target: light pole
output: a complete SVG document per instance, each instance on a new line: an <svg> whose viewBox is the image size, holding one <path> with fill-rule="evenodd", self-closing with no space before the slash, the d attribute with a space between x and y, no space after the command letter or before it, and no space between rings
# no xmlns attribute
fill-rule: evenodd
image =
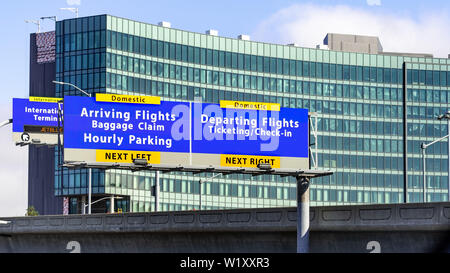
<svg viewBox="0 0 450 273"><path fill-rule="evenodd" d="M425 204L426 200L426 161L425 156L426 148L449 137L449 135L447 135L445 136L440 138L427 144L423 143L421 145L422 152L423 168L423 201Z"/></svg>
<svg viewBox="0 0 450 273"><path fill-rule="evenodd" d="M104 197L97 200L89 204L91 205L103 200L107 199L111 199L110 202L111 202L110 209L110 213L114 213L114 199L121 200L119 199L123 199L123 197L117 196L119 197L112 196L108 197ZM90 205L88 204L84 204L83 207L83 214L86 214L84 213L86 206Z"/></svg>
<svg viewBox="0 0 450 273"><path fill-rule="evenodd" d="M90 168L88 168L88 184L89 182L88 189L88 214L91 214L91 209L92 191L92 169ZM72 87L81 92L89 97L91 97L91 94L90 94L76 86L70 83L58 81L52 81L53 83L63 85L67 85Z"/></svg>
<svg viewBox="0 0 450 273"><path fill-rule="evenodd" d="M13 119L9 119L7 120L6 120L0 123L0 128L9 124L13 122Z"/></svg>
<svg viewBox="0 0 450 273"><path fill-rule="evenodd" d="M212 176L205 179L200 179L199 182L199 210L202 210L202 183L212 179L220 175L222 175L222 173L218 173L218 174Z"/></svg>
<svg viewBox="0 0 450 273"><path fill-rule="evenodd" d="M37 25L38 26L38 30L37 33L40 33L40 20L25 20L26 23L33 23Z"/></svg>
<svg viewBox="0 0 450 273"><path fill-rule="evenodd" d="M448 145L448 157L449 155L448 162L448 196L447 201L450 201L450 137L449 138ZM446 111L448 112L439 116L438 115L438 120L447 119L448 131L447 131L449 136L450 136L450 115L450 111Z"/></svg>
<svg viewBox="0 0 450 273"><path fill-rule="evenodd" d="M76 86L76 85L70 83L58 81L51 81L56 84L67 85L72 87L76 89L84 94L89 97L91 97L91 94L90 94Z"/></svg>
<svg viewBox="0 0 450 273"><path fill-rule="evenodd" d="M156 212L159 211L159 207L160 187L160 182L159 184L160 178L160 173L161 172L157 171L155 173L155 186L152 186L152 191L155 197L155 210ZM137 165L138 166L144 167L148 165L148 163L147 159L139 158L137 158L133 160L133 164Z"/></svg>
<svg viewBox="0 0 450 273"><path fill-rule="evenodd" d="M52 20L56 22L57 22L57 17L55 16L49 16L45 17L42 17L40 18L41 20L48 19Z"/></svg>
<svg viewBox="0 0 450 273"><path fill-rule="evenodd" d="M59 174L59 185L61 188L61 193L63 193L63 181L64 183L63 172L62 161L63 161L61 157L62 152L61 135L61 122L62 118L61 104L63 101L63 99L59 100L58 101L58 139L57 143L58 151L58 166L61 166L61 171ZM64 209L63 214L65 214L68 212L65 210Z"/></svg>
<svg viewBox="0 0 450 273"><path fill-rule="evenodd" d="M157 171L155 173L155 186L154 190L155 200L155 211L159 211L160 210L159 207L160 201L159 203L160 195L160 173L161 172Z"/></svg>

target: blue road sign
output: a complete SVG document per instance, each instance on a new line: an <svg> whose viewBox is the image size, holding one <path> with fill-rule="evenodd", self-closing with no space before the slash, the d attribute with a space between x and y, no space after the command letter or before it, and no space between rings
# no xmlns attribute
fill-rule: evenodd
<svg viewBox="0 0 450 273"><path fill-rule="evenodd" d="M189 107L189 103L163 101L159 104L142 104L107 102L100 102L93 98L86 97L66 96L64 100L64 111L65 125L64 144L65 148L120 150L175 152L189 152L189 135L183 136L174 131L178 128L181 131L189 132Z"/></svg>
<svg viewBox="0 0 450 273"><path fill-rule="evenodd" d="M24 125L37 126L51 126L55 127L58 126L58 103L47 102L31 101L29 99L13 98L13 132L24 132Z"/></svg>
<svg viewBox="0 0 450 273"><path fill-rule="evenodd" d="M193 118L193 139L192 146L195 153L225 154L248 155L256 155L290 157L308 157L308 113L307 109L282 108L278 111L270 111L251 109L239 109L221 108L219 104L194 103L192 116Z"/></svg>

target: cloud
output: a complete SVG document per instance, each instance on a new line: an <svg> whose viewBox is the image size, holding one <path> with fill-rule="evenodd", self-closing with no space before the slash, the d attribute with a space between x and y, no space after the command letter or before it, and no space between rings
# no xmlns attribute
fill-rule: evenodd
<svg viewBox="0 0 450 273"><path fill-rule="evenodd" d="M366 0L366 3L370 6L381 6L381 0Z"/></svg>
<svg viewBox="0 0 450 273"><path fill-rule="evenodd" d="M67 4L70 5L81 5L81 0L66 0Z"/></svg>
<svg viewBox="0 0 450 273"><path fill-rule="evenodd" d="M437 57L446 58L450 51L450 37L448 30L450 19L446 10L423 12L414 18L400 11L390 13L351 7L343 5L329 6L309 3L311 4L295 4L276 12L260 24L252 35L256 40L280 44L296 43L301 46L313 48L317 45L322 43L323 39L327 33L336 33L366 35L379 37L384 51L395 52L430 53Z"/></svg>

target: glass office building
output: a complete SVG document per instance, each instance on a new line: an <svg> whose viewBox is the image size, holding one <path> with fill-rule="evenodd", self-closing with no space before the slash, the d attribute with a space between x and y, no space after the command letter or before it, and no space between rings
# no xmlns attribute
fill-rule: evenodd
<svg viewBox="0 0 450 273"><path fill-rule="evenodd" d="M412 57L344 52L265 43L190 32L106 15L100 15L56 22L56 80L72 83L90 93L109 93L160 96L163 100L178 101L191 101L200 96L203 102L217 103L221 100L235 100L279 103L282 107L305 108L318 114L318 161L320 169L330 169L335 173L331 176L314 179L311 186L311 205L330 205L404 202L404 158L407 157L407 202L422 202L423 183L420 142L428 143L448 133L447 122L435 119L438 115L448 111L450 99L450 59ZM215 178L202 183L202 209L289 206L296 206L296 184L294 178L267 175L253 177L249 175L235 174ZM93 171L93 193L96 197L115 195L125 197L116 201L116 208L132 212L155 211L153 191L155 172L146 171L135 172L110 169ZM194 175L182 172L161 173L160 184L161 189L160 202L161 210L186 210L199 209L199 179L213 176L209 174ZM448 201L448 141L444 140L427 149L426 201ZM79 213L81 197L87 195L87 170L62 170L55 167L55 195L70 197L71 213ZM57 86L56 95L82 95L69 86ZM405 97L403 87L405 62L407 86ZM406 105L406 146L403 109Z"/></svg>

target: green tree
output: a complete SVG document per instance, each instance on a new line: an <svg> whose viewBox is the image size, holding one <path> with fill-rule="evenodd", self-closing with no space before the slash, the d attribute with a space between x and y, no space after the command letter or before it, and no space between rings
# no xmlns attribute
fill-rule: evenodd
<svg viewBox="0 0 450 273"><path fill-rule="evenodd" d="M33 207L35 206L31 206L27 208L27 212L26 212L25 216L38 216L39 214L39 212Z"/></svg>

